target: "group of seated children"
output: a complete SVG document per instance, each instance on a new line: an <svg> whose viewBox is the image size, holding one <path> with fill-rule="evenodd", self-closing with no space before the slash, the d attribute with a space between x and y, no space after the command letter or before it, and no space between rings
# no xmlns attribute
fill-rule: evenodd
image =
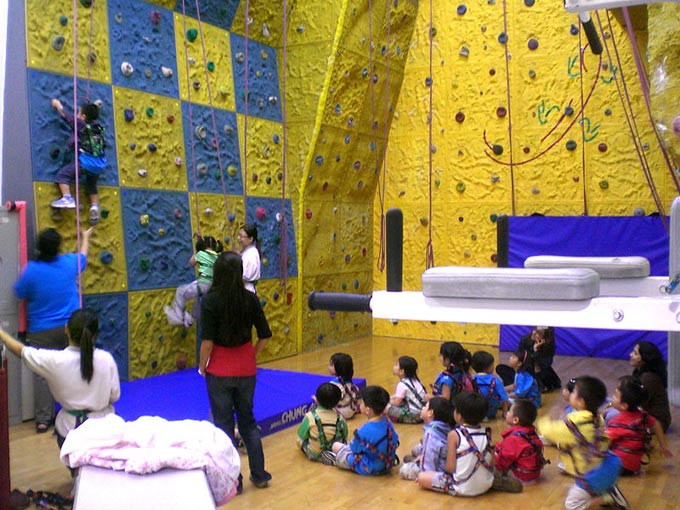
<svg viewBox="0 0 680 510"><path fill-rule="evenodd" d="M416 481L421 488L462 496L477 496L492 489L520 493L524 485L536 482L547 462L543 455L543 444L556 444L560 452L559 469L576 480L566 496L565 508L572 510L586 509L599 504L628 509L628 503L616 484L619 476L639 474L643 457L650 452L651 429L658 439L662 456L671 457L661 424L641 408L647 397L645 388L634 375L620 378L608 412L603 416L600 411L607 398L606 386L600 379L588 376L571 379L561 392L568 404L562 419L541 418L534 427L541 394L531 372L531 357L519 351L511 355L509 365L515 373L514 384L506 385L494 372L494 357L481 351L472 355L457 342L445 342L439 350L443 369L432 386L433 394L427 394L417 375L418 362L410 356L399 357L393 370L399 381L393 396L380 386L368 386L359 393L352 381L353 367L350 355L336 353L331 359L331 372L337 378L318 387L315 398L317 407L308 412L298 430L298 444L309 459L367 475L385 474L400 462L395 452L400 443L392 422L425 424L422 439L404 459L399 471L402 478ZM490 429L483 426L483 422L496 417L500 409L508 426L496 444L492 443ZM354 407L369 420L356 430L349 444L346 419L352 418L346 409Z"/></svg>

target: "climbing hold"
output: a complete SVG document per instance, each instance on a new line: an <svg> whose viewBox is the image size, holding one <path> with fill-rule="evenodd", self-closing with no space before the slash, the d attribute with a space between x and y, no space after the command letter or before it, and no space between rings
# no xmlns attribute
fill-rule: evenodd
<svg viewBox="0 0 680 510"><path fill-rule="evenodd" d="M198 30L194 28L190 28L192 29L187 30L186 37L189 42L193 42L197 39L198 35Z"/></svg>
<svg viewBox="0 0 680 510"><path fill-rule="evenodd" d="M103 102L101 99L97 99L92 103L99 109L101 109L103 106Z"/></svg>
<svg viewBox="0 0 680 510"><path fill-rule="evenodd" d="M225 134L228 135L232 135L234 130L234 128L233 127L229 125L225 125L223 129Z"/></svg>
<svg viewBox="0 0 680 510"><path fill-rule="evenodd" d="M88 54L88 61L92 64L94 64L96 62L97 58L96 54L92 52L91 52L89 53Z"/></svg>
<svg viewBox="0 0 680 510"><path fill-rule="evenodd" d="M59 22L61 26L65 26L68 24L68 20L67 16L63 15L61 15L59 19Z"/></svg>
<svg viewBox="0 0 680 510"><path fill-rule="evenodd" d="M146 70L145 68L145 74L146 78L150 78L152 77L152 73L151 69L147 68Z"/></svg>
<svg viewBox="0 0 680 510"><path fill-rule="evenodd" d="M229 165L227 168L227 170L228 174L232 177L235 177L237 174L237 168L233 165Z"/></svg>
<svg viewBox="0 0 680 510"><path fill-rule="evenodd" d="M270 33L266 23L263 23L262 26L262 33L263 37L267 38L270 37Z"/></svg>
<svg viewBox="0 0 680 510"><path fill-rule="evenodd" d="M205 138L207 134L207 130L205 126L201 125L197 125L194 131L195 132L195 136L199 139L205 139Z"/></svg>
<svg viewBox="0 0 680 510"><path fill-rule="evenodd" d="M438 189L440 186L441 185L441 181L439 179L435 179L434 183L436 188Z"/></svg>
<svg viewBox="0 0 680 510"><path fill-rule="evenodd" d="M311 209L307 209L305 212L305 215L307 219L311 219L312 217L312 213Z"/></svg>
<svg viewBox="0 0 680 510"><path fill-rule="evenodd" d="M59 157L60 153L60 149L59 148L55 148L50 151L50 157L55 160Z"/></svg>
<svg viewBox="0 0 680 510"><path fill-rule="evenodd" d="M268 184L271 184L272 180L270 176L268 176L265 178L265 182Z"/></svg>
<svg viewBox="0 0 680 510"><path fill-rule="evenodd" d="M508 39L508 37L506 33L505 32L501 32L498 37L498 42L502 44L503 44L507 43Z"/></svg>
<svg viewBox="0 0 680 510"><path fill-rule="evenodd" d="M535 50L537 49L539 45L538 40L531 38L528 42L527 44L529 49L531 50Z"/></svg>
<svg viewBox="0 0 680 510"><path fill-rule="evenodd" d="M150 20L152 24L156 25L160 24L162 17L161 12L158 10L152 10L150 13Z"/></svg>
<svg viewBox="0 0 680 510"><path fill-rule="evenodd" d="M275 216L277 223L281 223L283 220L283 215L279 212L277 212Z"/></svg>
<svg viewBox="0 0 680 510"><path fill-rule="evenodd" d="M535 195L540 194L540 189L537 187L532 187L531 193Z"/></svg>
<svg viewBox="0 0 680 510"><path fill-rule="evenodd" d="M607 151L608 147L607 147L606 143L600 143L598 146L598 150L603 153Z"/></svg>
<svg viewBox="0 0 680 510"><path fill-rule="evenodd" d="M139 220L140 225L143 226L147 226L149 223L149 215L147 214L142 214L144 215L140 215Z"/></svg>
<svg viewBox="0 0 680 510"><path fill-rule="evenodd" d="M455 114L455 119L458 123L462 123L465 119L465 115L463 112L459 112Z"/></svg>
<svg viewBox="0 0 680 510"><path fill-rule="evenodd" d="M177 219L181 219L183 215L182 210L178 208L177 207L174 211L174 217Z"/></svg>
<svg viewBox="0 0 680 510"><path fill-rule="evenodd" d="M345 263L349 263L351 259L351 255L350 254L346 254L345 257Z"/></svg>
<svg viewBox="0 0 680 510"><path fill-rule="evenodd" d="M159 228L158 231L159 236L161 237L165 236L166 232L164 228Z"/></svg>
<svg viewBox="0 0 680 510"><path fill-rule="evenodd" d="M494 223L497 221L498 217L499 216L495 213L492 213L490 216L490 221Z"/></svg>
<svg viewBox="0 0 680 510"><path fill-rule="evenodd" d="M579 27L574 24L573 23L570 27L570 34L576 36L574 35L578 35L579 31Z"/></svg>
<svg viewBox="0 0 680 510"><path fill-rule="evenodd" d="M496 115L500 118L502 118L506 116L507 112L506 108L501 106L502 107L498 107L496 111Z"/></svg>
<svg viewBox="0 0 680 510"><path fill-rule="evenodd" d="M421 225L425 227L426 226L429 224L429 219L425 217L421 217L420 220L419 219Z"/></svg>
<svg viewBox="0 0 680 510"><path fill-rule="evenodd" d="M147 107L149 108L146 108L145 112L148 118L149 116L149 118L153 117L155 112L153 108L151 107Z"/></svg>
<svg viewBox="0 0 680 510"><path fill-rule="evenodd" d="M673 132L676 136L680 136L680 114L673 119L673 120L671 124Z"/></svg>
<svg viewBox="0 0 680 510"><path fill-rule="evenodd" d="M200 89L200 82L197 80L195 80L192 84L193 89L197 91Z"/></svg>
<svg viewBox="0 0 680 510"><path fill-rule="evenodd" d="M188 364L188 359L186 355L184 354L178 354L176 358L176 368L179 370L183 370L187 368Z"/></svg>
<svg viewBox="0 0 680 510"><path fill-rule="evenodd" d="M280 141L280 138L278 134L274 134L272 137L272 141L276 144L278 145Z"/></svg>
<svg viewBox="0 0 680 510"><path fill-rule="evenodd" d="M609 185L609 184L607 180L603 180L599 182L599 187L603 190L604 190L608 189Z"/></svg>
<svg viewBox="0 0 680 510"><path fill-rule="evenodd" d="M192 67L196 65L197 62L195 58L193 57L188 57L187 60L188 64Z"/></svg>
<svg viewBox="0 0 680 510"><path fill-rule="evenodd" d="M174 158L174 162L177 167L178 165L178 167L182 165L183 161L181 157L178 156Z"/></svg>
<svg viewBox="0 0 680 510"><path fill-rule="evenodd" d="M145 317L147 318L151 318L152 316L152 312L150 311L146 311L145 313Z"/></svg>
<svg viewBox="0 0 680 510"><path fill-rule="evenodd" d="M464 220L464 217L463 216L459 216L458 219L458 220L461 224Z"/></svg>
<svg viewBox="0 0 680 510"><path fill-rule="evenodd" d="M532 78L532 79L536 77L536 72L532 69L530 69L528 73L530 78Z"/></svg>
<svg viewBox="0 0 680 510"><path fill-rule="evenodd" d="M573 176L572 179L575 183L578 183L580 181L580 177L578 176Z"/></svg>
<svg viewBox="0 0 680 510"><path fill-rule="evenodd" d="M275 96L269 96L268 99L268 103L273 106L274 106L277 104L278 100L279 99Z"/></svg>
<svg viewBox="0 0 680 510"><path fill-rule="evenodd" d="M604 110L605 117L606 116L611 116L612 112L611 109L608 108Z"/></svg>
<svg viewBox="0 0 680 510"><path fill-rule="evenodd" d="M577 145L576 141L572 140L568 140L565 145L566 149L570 151L574 151L577 147Z"/></svg>
<svg viewBox="0 0 680 510"><path fill-rule="evenodd" d="M208 207L206 208L205 208L203 212L204 216L208 216L206 217L212 216L214 212L212 208Z"/></svg>
<svg viewBox="0 0 680 510"><path fill-rule="evenodd" d="M524 154L529 154L531 149L530 148L529 146L525 146L524 148L523 146L523 150Z"/></svg>
<svg viewBox="0 0 680 510"><path fill-rule="evenodd" d="M462 193L465 191L466 187L465 183L461 181L457 183L456 187L456 191L460 193Z"/></svg>
<svg viewBox="0 0 680 510"><path fill-rule="evenodd" d="M362 189L364 184L362 180L358 181L357 185L357 189L361 190Z"/></svg>
<svg viewBox="0 0 680 510"><path fill-rule="evenodd" d="M534 5L535 1L536 0L524 0L524 4L528 7L532 7Z"/></svg>
<svg viewBox="0 0 680 510"><path fill-rule="evenodd" d="M245 58L244 53L240 52L238 52L235 54L235 58L236 62L240 64L243 63Z"/></svg>
<svg viewBox="0 0 680 510"><path fill-rule="evenodd" d="M568 106L564 108L564 113L566 116L570 116L573 115L574 111L573 107L569 106Z"/></svg>
<svg viewBox="0 0 680 510"><path fill-rule="evenodd" d="M204 176L206 175L208 171L208 167L207 164L203 163L199 163L197 166L197 171L200 176Z"/></svg>
<svg viewBox="0 0 680 510"><path fill-rule="evenodd" d="M133 142L129 144L129 149L134 151L136 148L136 143Z"/></svg>
<svg viewBox="0 0 680 510"><path fill-rule="evenodd" d="M465 4L462 4L457 7L457 14L462 16L463 15L467 12L467 8Z"/></svg>
<svg viewBox="0 0 680 510"><path fill-rule="evenodd" d="M327 191L329 184L327 181L325 181L322 186L322 190L325 191Z"/></svg>
<svg viewBox="0 0 680 510"><path fill-rule="evenodd" d="M429 87L432 85L432 79L431 77L427 77L425 80L425 84L428 88Z"/></svg>
<svg viewBox="0 0 680 510"><path fill-rule="evenodd" d="M492 148L493 153L498 156L502 155L504 150L502 145L498 144L494 144Z"/></svg>
<svg viewBox="0 0 680 510"><path fill-rule="evenodd" d="M266 214L266 210L262 207L257 207L256 210L256 215L258 219L258 220L262 221L264 218Z"/></svg>
<svg viewBox="0 0 680 510"><path fill-rule="evenodd" d="M361 162L359 161L355 161L353 166L355 170L359 170L361 166Z"/></svg>
<svg viewBox="0 0 680 510"><path fill-rule="evenodd" d="M646 214L644 209L640 207L636 207L633 211L633 215L636 216L645 216Z"/></svg>
<svg viewBox="0 0 680 510"><path fill-rule="evenodd" d="M60 51L64 48L65 40L64 36L60 35L54 38L51 43L52 48L56 51Z"/></svg>
<svg viewBox="0 0 680 510"><path fill-rule="evenodd" d="M430 32L431 38L433 38L437 35L437 31L436 27L432 27L431 31Z"/></svg>
<svg viewBox="0 0 680 510"><path fill-rule="evenodd" d="M142 168L143 169L138 169L138 171L137 172L140 177L146 178L147 176L147 170Z"/></svg>
<svg viewBox="0 0 680 510"><path fill-rule="evenodd" d="M93 0L80 0L81 5L85 7L85 8L89 8L92 6L93 2Z"/></svg>
<svg viewBox="0 0 680 510"><path fill-rule="evenodd" d="M500 176L496 175L492 175L490 178L490 179L492 183L496 183L500 182Z"/></svg>
<svg viewBox="0 0 680 510"><path fill-rule="evenodd" d="M489 75L492 76L494 76L496 73L495 69L491 68L489 71Z"/></svg>
<svg viewBox="0 0 680 510"><path fill-rule="evenodd" d="M156 152L157 150L157 146L153 143L149 143L147 147L150 152Z"/></svg>
<svg viewBox="0 0 680 510"><path fill-rule="evenodd" d="M233 213L229 213L228 218L229 222L232 223L235 221L236 217L237 216Z"/></svg>
<svg viewBox="0 0 680 510"><path fill-rule="evenodd" d="M134 69L131 63L127 62L123 62L120 67L121 71L122 74L127 77L131 75L133 73Z"/></svg>
<svg viewBox="0 0 680 510"><path fill-rule="evenodd" d="M121 24L123 20L123 16L121 12L117 12L114 18L114 19L117 24Z"/></svg>
<svg viewBox="0 0 680 510"><path fill-rule="evenodd" d="M251 178L253 183L255 183L257 182L259 178L257 174L255 173L253 173Z"/></svg>
<svg viewBox="0 0 680 510"><path fill-rule="evenodd" d="M495 253L491 255L490 259L493 263L497 263L498 259L498 255Z"/></svg>
<svg viewBox="0 0 680 510"><path fill-rule="evenodd" d="M103 264L107 265L112 263L113 259L113 254L109 251L105 250L101 252L100 256L100 260Z"/></svg>
<svg viewBox="0 0 680 510"><path fill-rule="evenodd" d="M172 78L174 74L174 72L172 68L161 66L161 71L162 75L166 78Z"/></svg>
<svg viewBox="0 0 680 510"><path fill-rule="evenodd" d="M460 50L459 55L463 57L468 57L469 55L469 48L466 46L462 46Z"/></svg>
<svg viewBox="0 0 680 510"><path fill-rule="evenodd" d="M319 155L315 158L315 163L320 166L321 165L322 165L324 160L323 156Z"/></svg>
<svg viewBox="0 0 680 510"><path fill-rule="evenodd" d="M208 71L212 72L215 70L215 66L214 62L210 61L207 62L207 67Z"/></svg>
<svg viewBox="0 0 680 510"><path fill-rule="evenodd" d="M134 121L135 115L133 109L129 108L124 110L124 120L127 122L131 122L133 119Z"/></svg>

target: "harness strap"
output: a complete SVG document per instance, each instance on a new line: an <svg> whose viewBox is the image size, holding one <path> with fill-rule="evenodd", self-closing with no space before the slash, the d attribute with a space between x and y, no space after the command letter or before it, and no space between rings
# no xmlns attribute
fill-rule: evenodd
<svg viewBox="0 0 680 510"><path fill-rule="evenodd" d="M354 433L355 438L359 443L361 447L369 451L385 464L386 470L390 470L394 466L399 465L399 459L396 455L396 450L399 445L398 441L394 441L394 430L389 421L385 435L379 440L374 443L371 443L359 437L356 429ZM355 470L360 461L360 457L355 454L352 468ZM378 450L378 446L385 441L387 441L386 452L382 452Z"/></svg>
<svg viewBox="0 0 680 510"><path fill-rule="evenodd" d="M322 421L316 412L314 408L311 412L316 424L319 434L318 438L320 445L321 450L330 450L333 443L337 440L342 439L339 437L340 429L340 417L336 415L336 420L335 424L329 423L323 423ZM335 431L333 439L329 444L324 431L324 427L334 427Z"/></svg>
<svg viewBox="0 0 680 510"><path fill-rule="evenodd" d="M478 433L471 434L464 426L457 429L465 438L469 445L467 449L456 454L456 458L460 458L469 454L474 454L476 458L476 462L470 474L464 478L457 479L456 482L463 483L470 479L477 471L482 466L490 472L493 472L493 467L491 463L485 459L484 455L478 448L474 442L472 436L475 435L482 435ZM491 445L491 435L490 428L486 428L484 435L487 437L487 444L483 451L483 452L492 454Z"/></svg>
<svg viewBox="0 0 680 510"><path fill-rule="evenodd" d="M411 384L411 380L403 379L401 381L411 392L416 398L417 402L407 396L405 396L406 403L412 402L417 408L422 409L426 403L424 399L418 392L415 387L415 385Z"/></svg>
<svg viewBox="0 0 680 510"><path fill-rule="evenodd" d="M88 419L88 414L92 411L88 410L64 410L69 414L76 418L76 423L74 428L77 428Z"/></svg>
<svg viewBox="0 0 680 510"><path fill-rule="evenodd" d="M541 471L542 467L550 463L550 461L546 459L543 454L543 448L536 441L532 439L532 436L537 438L536 434L528 434L523 431L516 430L511 434L522 438L532 446L531 451L525 451L519 456L522 458L530 457L534 455L538 455L539 463L535 469L530 469L520 466L515 463L511 464L511 468L517 471L527 474L534 474Z"/></svg>
<svg viewBox="0 0 680 510"><path fill-rule="evenodd" d="M603 440L601 431L595 426L595 439L590 443L585 437L576 424L567 417L565 417L563 421L568 428L575 436L580 446L584 447L586 451L586 458L588 465L593 457L599 458L603 458L608 455L608 451L601 451L598 446ZM574 468L579 479L584 475L577 469L575 460L571 448L562 450L570 455ZM595 423L591 420L582 424Z"/></svg>

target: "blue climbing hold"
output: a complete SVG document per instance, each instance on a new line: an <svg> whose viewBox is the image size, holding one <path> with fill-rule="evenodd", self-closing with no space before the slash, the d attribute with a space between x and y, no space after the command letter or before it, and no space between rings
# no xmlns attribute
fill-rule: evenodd
<svg viewBox="0 0 680 510"><path fill-rule="evenodd" d="M457 14L462 16L463 15L467 12L467 8L465 4L462 4L457 7Z"/></svg>
<svg viewBox="0 0 680 510"><path fill-rule="evenodd" d="M101 262L106 265L111 264L113 260L113 254L109 251L105 250L101 252L100 257Z"/></svg>

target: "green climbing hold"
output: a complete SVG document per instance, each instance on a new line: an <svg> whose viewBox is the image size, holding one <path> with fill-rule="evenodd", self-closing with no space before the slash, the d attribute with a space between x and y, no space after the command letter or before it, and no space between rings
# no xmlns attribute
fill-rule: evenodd
<svg viewBox="0 0 680 510"><path fill-rule="evenodd" d="M140 261L140 267L141 271L145 272L149 270L150 266L150 262L149 259L143 258Z"/></svg>
<svg viewBox="0 0 680 510"><path fill-rule="evenodd" d="M207 64L207 69L212 72L213 71L215 70L215 64L211 61L210 60Z"/></svg>
<svg viewBox="0 0 680 510"><path fill-rule="evenodd" d="M145 111L147 116L149 117L153 117L155 112L154 113L154 109L152 107L148 107Z"/></svg>
<svg viewBox="0 0 680 510"><path fill-rule="evenodd" d="M100 214L101 218L105 219L108 218L109 214L109 210L107 209L101 209Z"/></svg>
<svg viewBox="0 0 680 510"><path fill-rule="evenodd" d="M465 191L466 187L465 183L461 181L457 183L456 187L456 191L460 193L462 193Z"/></svg>
<svg viewBox="0 0 680 510"><path fill-rule="evenodd" d="M492 213L490 216L490 218L491 222L495 223L497 221L498 217L498 215L496 213Z"/></svg>
<svg viewBox="0 0 680 510"><path fill-rule="evenodd" d="M150 318L152 316L152 312L151 311L147 311L146 313L145 311L145 316L146 318Z"/></svg>
<svg viewBox="0 0 680 510"><path fill-rule="evenodd" d="M192 28L187 31L186 35L187 39L189 42L193 42L197 39L198 35L198 30L194 28Z"/></svg>
<svg viewBox="0 0 680 510"><path fill-rule="evenodd" d="M608 189L609 185L609 184L607 180L603 180L599 182L599 185L602 190L604 190Z"/></svg>

